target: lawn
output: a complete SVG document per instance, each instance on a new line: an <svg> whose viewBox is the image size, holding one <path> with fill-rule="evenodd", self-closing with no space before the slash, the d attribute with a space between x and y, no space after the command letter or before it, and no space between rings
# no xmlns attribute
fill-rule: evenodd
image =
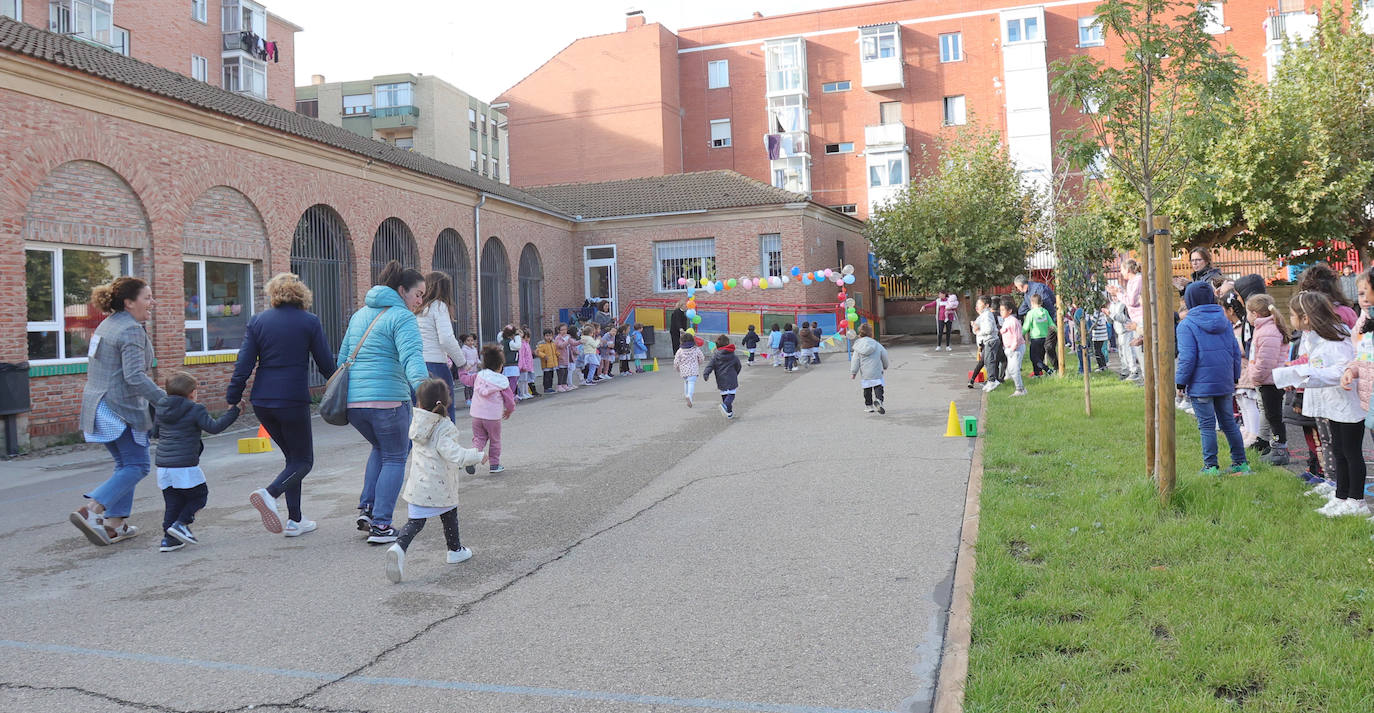
<svg viewBox="0 0 1374 713"><path fill-rule="evenodd" d="M1094 418L1083 416L1081 378L1034 380L1028 397L1013 399L1005 387L991 394L984 420L984 473L973 601L972 642L965 708L970 713L1001 711L1182 712L1218 711L1367 712L1374 710L1374 527L1362 518L1327 519L1312 511L1325 501L1302 495L1307 486L1283 469L1257 466L1254 475L1218 478L1202 476L1198 433L1190 416L1178 411L1178 489L1171 505L1163 508L1143 471L1142 390L1105 375L1093 380Z"/></svg>

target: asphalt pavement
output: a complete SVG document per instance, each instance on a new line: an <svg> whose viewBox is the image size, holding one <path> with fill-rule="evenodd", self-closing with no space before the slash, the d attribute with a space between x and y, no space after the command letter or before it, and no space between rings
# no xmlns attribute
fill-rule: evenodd
<svg viewBox="0 0 1374 713"><path fill-rule="evenodd" d="M238 455L234 433L207 438L203 462L211 497L194 528L201 544L170 553L157 552L162 500L152 476L140 483L131 520L144 534L109 547L95 548L66 520L84 491L103 481L111 466L104 449L88 447L0 463L0 557L0 710L47 711L541 711L766 711L814 713L929 710L946 618L973 440L944 437L949 401L975 415L978 395L961 385L968 355L903 345L892 349L886 415L866 414L842 353L797 375L760 364L743 371L734 421L721 416L714 383L699 384L696 408L684 406L680 380L670 368L522 403L505 427L502 475L479 471L462 483L461 531L473 559L446 565L441 527L433 522L409 548L405 581L394 585L385 577L385 547L368 546L352 524L368 446L352 429L315 422L316 467L305 482L305 513L320 530L293 540L265 532L246 497L281 468L280 453Z"/></svg>

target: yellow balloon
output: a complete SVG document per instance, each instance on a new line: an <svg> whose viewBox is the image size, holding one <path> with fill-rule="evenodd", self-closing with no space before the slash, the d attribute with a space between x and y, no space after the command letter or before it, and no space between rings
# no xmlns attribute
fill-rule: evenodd
<svg viewBox="0 0 1374 713"><path fill-rule="evenodd" d="M758 284L759 288L764 290L768 289L769 285L768 280L760 280Z"/></svg>
<svg viewBox="0 0 1374 713"><path fill-rule="evenodd" d="M710 280L706 278L701 278L700 283L702 287L706 287L707 285L712 284Z"/></svg>

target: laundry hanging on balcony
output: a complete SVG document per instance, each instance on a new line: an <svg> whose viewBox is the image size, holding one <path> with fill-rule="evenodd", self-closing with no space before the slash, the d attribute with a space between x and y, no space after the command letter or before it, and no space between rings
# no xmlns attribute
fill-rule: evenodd
<svg viewBox="0 0 1374 713"><path fill-rule="evenodd" d="M765 146L769 160L774 160L780 158L781 144L782 135L774 133L765 135Z"/></svg>

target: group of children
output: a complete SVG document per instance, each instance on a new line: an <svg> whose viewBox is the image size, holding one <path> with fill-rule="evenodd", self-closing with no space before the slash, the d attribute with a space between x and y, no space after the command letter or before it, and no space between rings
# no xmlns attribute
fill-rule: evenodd
<svg viewBox="0 0 1374 713"><path fill-rule="evenodd" d="M986 372L984 392L990 392L998 387L1009 375L1015 386L1014 397L1027 395L1022 375L1022 363L1029 347L1035 377L1041 376L1048 371L1043 363L1044 347L1051 319L1041 303L1039 295L1031 295L1032 306L1026 315L1025 325L1017 316L1017 305L1010 296L997 297L981 296L974 302L978 317L971 323L978 350L978 361L969 376L968 388L974 388L979 372Z"/></svg>

